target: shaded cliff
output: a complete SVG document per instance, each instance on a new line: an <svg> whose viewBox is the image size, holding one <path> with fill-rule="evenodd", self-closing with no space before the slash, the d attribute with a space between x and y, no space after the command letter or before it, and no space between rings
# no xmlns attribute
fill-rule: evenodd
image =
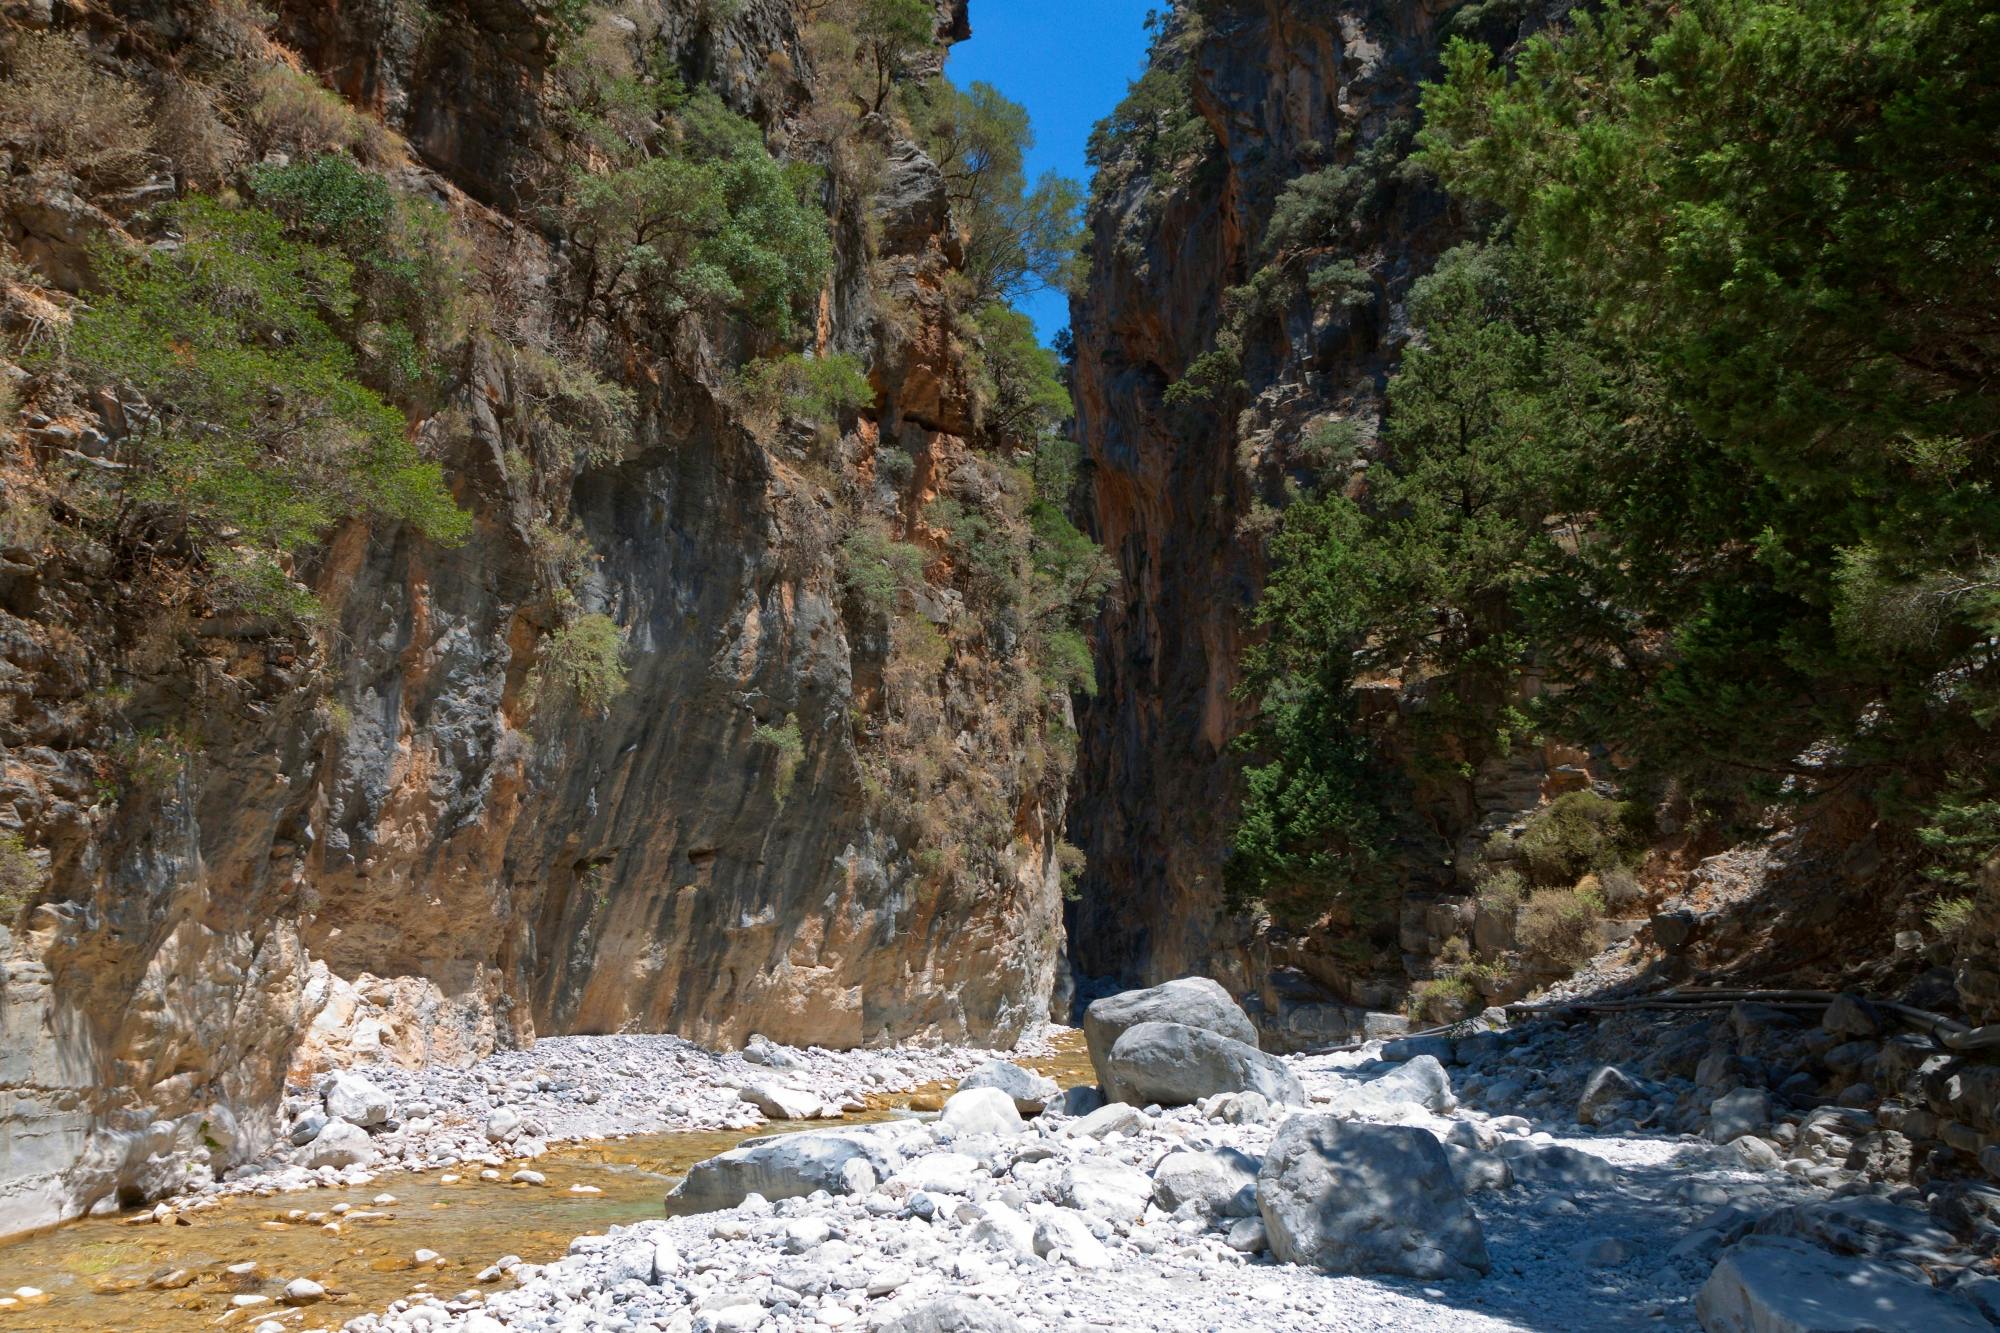
<svg viewBox="0 0 2000 1333"><path fill-rule="evenodd" d="M1222 913L1221 872L1242 760L1230 747L1250 717L1237 692L1273 505L1316 469L1313 438L1330 423L1357 422L1372 436L1384 384L1406 335L1400 306L1411 282L1461 233L1436 190L1398 171L1421 80L1434 71L1446 6L1264 4L1181 8L1157 38L1147 79L1098 138L1088 286L1073 302L1079 430L1087 462L1091 529L1118 561L1124 583L1100 622L1102 690L1083 716L1077 824L1092 865L1072 931L1079 970L1145 980L1209 970L1243 993L1270 989L1273 964L1305 962L1344 982L1322 950L1275 957L1253 923ZM1240 322L1243 288L1263 264L1272 210L1289 180L1329 165L1377 172L1351 204L1352 225L1338 252L1365 273L1359 298L1335 301L1301 287ZM1204 368L1231 323L1239 329L1228 385L1204 396L1170 391ZM1345 999L1387 1004L1393 992L1350 989Z"/></svg>
<svg viewBox="0 0 2000 1333"><path fill-rule="evenodd" d="M1057 853L1067 774L1068 699L1040 676L1008 602L969 588L965 556L923 507L946 496L1020 543L1022 501L982 427L980 392L945 290L961 258L940 172L889 116L856 105L845 47L780 3L547 6L510 2L339 10L283 4L273 22L237 5L27 6L9 51L61 40L157 127L116 189L17 136L6 183L8 380L22 417L6 461L7 519L0 592L8 923L0 1020L0 1191L10 1228L161 1192L267 1142L284 1076L356 1054L459 1061L540 1033L662 1029L728 1045L758 1030L789 1042L846 1045L925 1037L1005 1043L1046 1016L1062 949ZM411 435L473 519L466 541L439 545L406 525L353 519L286 569L318 606L308 628L221 604L182 545L136 549L108 507L150 411L47 353L93 298L92 263L161 236L158 204L200 190L241 190L251 167L315 161L313 134L345 148L398 197L420 199L466 264L472 320L432 382L398 397ZM781 376L844 358L871 381L828 411L756 391L740 366L784 348L735 319L679 317L671 331L585 294L564 191L596 170L635 89L713 91L784 160L812 164L833 258L804 335L815 361L771 361ZM591 626L615 626L601 691L554 689ZM943 6L931 50L907 53L897 79L924 78L966 17Z"/></svg>

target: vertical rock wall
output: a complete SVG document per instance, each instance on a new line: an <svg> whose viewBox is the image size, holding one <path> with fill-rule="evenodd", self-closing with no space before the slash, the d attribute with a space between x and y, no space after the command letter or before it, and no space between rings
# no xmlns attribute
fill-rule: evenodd
<svg viewBox="0 0 2000 1333"><path fill-rule="evenodd" d="M193 659L139 661L147 628L106 551L10 544L0 571L0 826L20 834L44 881L0 940L0 1231L168 1190L268 1142L284 1078L351 1057L462 1060L547 1032L670 1031L725 1045L753 1033L836 1046L929 1038L1005 1043L1046 1016L1063 942L1055 848L1064 823L1063 777L1022 763L1037 724L1012 717L1004 642L972 619L939 615L953 656L914 689L997 815L956 874L929 873L877 785L882 631L846 607L836 556L843 513L902 514L980 463L965 366L937 294L957 252L936 167L886 126L869 127L890 167L872 199L826 187L838 262L821 313L820 341L874 364L879 397L818 465L795 442L746 429L727 392L735 352L707 341L686 359L629 368L639 401L566 497L590 549L581 599L622 626L629 687L603 711L524 699L546 613L535 590L534 505L509 478L535 393L495 338L475 339L448 410L415 426L477 522L465 546L442 551L404 531L349 524L310 573L326 611L315 637L219 618L188 627ZM541 228L529 162L544 127L551 19L530 0L435 6L436 27L416 34L392 6L282 5L271 36L408 144L400 181L443 201L476 248L486 292L517 327L546 319L560 248ZM787 3L649 5L683 80L713 88L783 145L821 91ZM147 77L205 18L164 2L101 15L57 14L135 77ZM29 418L24 447L87 453L116 422L95 417L71 423ZM47 185L14 179L5 196L16 238L46 212ZM110 749L104 703L114 688L123 724L148 737L138 768ZM917 460L907 492L874 480L875 449L891 440ZM757 731L790 718L804 745L795 774ZM901 340L884 337L879 274L914 313ZM942 6L939 43L965 35L963 7Z"/></svg>

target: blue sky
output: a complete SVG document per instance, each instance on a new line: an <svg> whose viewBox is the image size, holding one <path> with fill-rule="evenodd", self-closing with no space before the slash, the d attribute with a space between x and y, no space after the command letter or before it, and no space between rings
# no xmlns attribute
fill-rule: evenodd
<svg viewBox="0 0 2000 1333"><path fill-rule="evenodd" d="M1029 110L1037 142L1027 161L1031 178L1053 169L1089 184L1083 149L1092 126L1115 106L1141 68L1146 45L1143 17L1159 0L970 0L972 39L953 48L946 73L959 85L987 81ZM1046 341L1069 322L1067 296L1044 291L1022 303Z"/></svg>

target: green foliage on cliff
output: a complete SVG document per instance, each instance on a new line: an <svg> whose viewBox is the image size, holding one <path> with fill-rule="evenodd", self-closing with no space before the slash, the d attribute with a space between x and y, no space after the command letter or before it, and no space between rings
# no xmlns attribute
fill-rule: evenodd
<svg viewBox="0 0 2000 1333"><path fill-rule="evenodd" d="M536 709L563 700L587 712L596 712L608 706L626 687L622 634L614 620L600 613L577 615L545 638L539 646L534 673L528 685L528 705Z"/></svg>
<svg viewBox="0 0 2000 1333"><path fill-rule="evenodd" d="M1193 6L1183 3L1149 13L1146 22L1152 36L1145 69L1110 115L1094 128L1086 144L1086 160L1096 169L1126 165L1151 174L1156 184L1171 184L1175 172L1205 157L1215 142L1213 131L1199 113L1194 96L1192 56L1206 32L1203 19Z"/></svg>
<svg viewBox="0 0 2000 1333"><path fill-rule="evenodd" d="M194 197L174 206L168 218L180 241L134 257L103 250L99 265L103 288L74 322L67 351L82 373L146 394L157 413L138 435L133 495L175 517L240 602L261 611L307 611L274 562L316 543L341 518L368 513L406 522L439 543L461 541L471 521L450 499L437 465L417 456L401 413L360 381L355 356L335 329L356 311L352 265L335 252L289 238L277 216Z"/></svg>
<svg viewBox="0 0 2000 1333"><path fill-rule="evenodd" d="M1946 771L1986 772L2000 710L2000 560L2000 430L2000 236L1990 224L2000 200L2000 18L1969 0L1698 0L1670 9L1614 3L1526 46L1509 70L1483 47L1455 41L1425 102L1419 157L1457 194L1500 213L1488 243L1446 257L1409 303L1421 332L1390 387L1385 464L1370 470L1364 499L1314 495L1286 512L1259 621L1272 628L1251 677L1264 711L1233 874L1267 900L1289 892L1330 904L1365 878L1346 864L1329 880L1301 856L1355 839L1354 808L1386 766L1373 731L1342 711L1351 679L1365 671L1420 685L1397 768L1465 773L1530 730L1611 744L1632 763L1634 783L1670 780L1699 801L1756 803L1841 780L1871 784L1907 829L1930 802L1929 839L1941 853L1969 830L1991 786L1931 797ZM1286 795L1349 745L1366 761L1337 774L1323 811ZM1278 235L1327 213L1302 191ZM1303 698L1323 729L1287 729Z"/></svg>
<svg viewBox="0 0 2000 1333"><path fill-rule="evenodd" d="M854 357L839 353L809 356L795 353L754 362L742 371L739 382L745 403L754 411L781 413L812 424L831 425L844 415L873 404L876 395L862 364Z"/></svg>
<svg viewBox="0 0 2000 1333"><path fill-rule="evenodd" d="M655 325L670 331L686 319L720 313L735 315L756 329L784 337L817 295L833 261L827 219L815 196L820 173L810 165L773 159L756 125L726 109L713 93L702 92L679 108L674 129L630 163L604 172L580 168L571 177L561 219L575 252L575 272L584 308L638 340Z"/></svg>
<svg viewBox="0 0 2000 1333"><path fill-rule="evenodd" d="M980 336L975 367L986 404L985 427L1003 442L1030 447L1061 429L1074 410L1060 363L1054 353L1040 343L1031 318L1012 307L992 302L981 309L975 322Z"/></svg>

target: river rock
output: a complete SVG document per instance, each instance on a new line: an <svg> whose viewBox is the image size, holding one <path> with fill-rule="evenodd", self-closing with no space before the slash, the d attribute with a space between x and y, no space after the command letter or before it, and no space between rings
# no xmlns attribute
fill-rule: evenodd
<svg viewBox="0 0 2000 1333"><path fill-rule="evenodd" d="M1115 1044L1127 1030L1142 1023L1165 1022L1208 1031L1255 1047L1258 1033L1248 1016L1221 984L1207 977L1190 977L1171 981L1151 988L1128 991L1094 1001L1086 1011L1083 1026L1089 1055L1108 1097L1115 1098L1106 1075L1107 1062Z"/></svg>
<svg viewBox="0 0 2000 1333"><path fill-rule="evenodd" d="M1034 1223L1002 1202L990 1201L982 1206L983 1214L967 1234L971 1243L981 1245L1023 1258L1036 1255Z"/></svg>
<svg viewBox="0 0 2000 1333"><path fill-rule="evenodd" d="M778 1084L749 1084L739 1091L740 1100L755 1107L768 1118L775 1120L808 1120L818 1118L822 1113L822 1104L819 1098L803 1091Z"/></svg>
<svg viewBox="0 0 2000 1333"><path fill-rule="evenodd" d="M1711 1105L1708 1135L1711 1142L1724 1145L1747 1135L1762 1135L1771 1129L1771 1107L1769 1095L1761 1089L1740 1088L1715 1099Z"/></svg>
<svg viewBox="0 0 2000 1333"><path fill-rule="evenodd" d="M1073 1137L1104 1138L1114 1133L1130 1134L1144 1125L1146 1117L1138 1107L1122 1102L1115 1102L1096 1109L1066 1127L1066 1132Z"/></svg>
<svg viewBox="0 0 2000 1333"><path fill-rule="evenodd" d="M377 1151L365 1130L344 1119L333 1119L328 1121L315 1138L306 1146L300 1159L303 1165L311 1169L328 1167L339 1168L370 1165L376 1158Z"/></svg>
<svg viewBox="0 0 2000 1333"><path fill-rule="evenodd" d="M893 1171L906 1145L929 1137L924 1125L906 1121L848 1129L791 1133L750 1140L718 1156L695 1164L666 1198L667 1214L674 1216L733 1208L752 1192L771 1200L804 1197L821 1188L835 1194L866 1193Z"/></svg>
<svg viewBox="0 0 2000 1333"><path fill-rule="evenodd" d="M1021 1325L1011 1316L974 1297L952 1296L936 1300L918 1308L883 1326L882 1333L1020 1333Z"/></svg>
<svg viewBox="0 0 2000 1333"><path fill-rule="evenodd" d="M782 1070L798 1070L806 1067L806 1061L792 1049L781 1045L761 1034L752 1034L746 1043L742 1053L745 1060L770 1068Z"/></svg>
<svg viewBox="0 0 2000 1333"><path fill-rule="evenodd" d="M1991 1333L1992 1326L1970 1304L1903 1275L1889 1265L1866 1259L1839 1257L1794 1239L1756 1236L1726 1248L1696 1299L1696 1314L1705 1333L1883 1333L1887 1330L1921 1330L1925 1333Z"/></svg>
<svg viewBox="0 0 2000 1333"><path fill-rule="evenodd" d="M1501 1148L1517 1181L1572 1190L1587 1188L1608 1188L1616 1185L1618 1178L1616 1168L1604 1158L1562 1145L1540 1145L1523 1143L1522 1150L1510 1152L1511 1143L1502 1143Z"/></svg>
<svg viewBox="0 0 2000 1333"><path fill-rule="evenodd" d="M295 1146L302 1146L312 1141L327 1124L327 1117L316 1109L302 1114L291 1124L288 1135L289 1141Z"/></svg>
<svg viewBox="0 0 2000 1333"><path fill-rule="evenodd" d="M1454 1180L1443 1150L1432 1135L1419 1128L1344 1122L1334 1116L1299 1116L1281 1125L1268 1150L1258 1179L1258 1202L1273 1255L1285 1262L1312 1264L1332 1273L1390 1273L1429 1279L1466 1278L1487 1272L1490 1264L1481 1227Z"/></svg>
<svg viewBox="0 0 2000 1333"><path fill-rule="evenodd" d="M1143 1172L1108 1161L1087 1160L1073 1164L1064 1170L1061 1182L1062 1198L1070 1207L1114 1221L1132 1222L1142 1218L1153 1196L1153 1183Z"/></svg>
<svg viewBox="0 0 2000 1333"><path fill-rule="evenodd" d="M298 1278L287 1283L282 1294L282 1299L285 1304L297 1306L316 1303L324 1299L328 1295L324 1286L307 1278Z"/></svg>
<svg viewBox="0 0 2000 1333"><path fill-rule="evenodd" d="M1034 1253L1046 1259L1058 1252L1074 1267L1088 1271L1107 1269L1113 1265L1112 1255L1093 1234L1080 1213L1066 1208L1046 1208L1035 1220L1033 1239Z"/></svg>
<svg viewBox="0 0 2000 1333"><path fill-rule="evenodd" d="M497 1107L487 1116L483 1129L484 1136L490 1141L497 1143L509 1141L520 1133L522 1125L522 1116L511 1107Z"/></svg>
<svg viewBox="0 0 2000 1333"><path fill-rule="evenodd" d="M959 1091L982 1088L996 1088L1011 1098L1018 1113L1023 1117L1038 1116L1059 1093L1054 1081L1006 1061L995 1060L981 1066L959 1083Z"/></svg>
<svg viewBox="0 0 2000 1333"><path fill-rule="evenodd" d="M1025 1127L1013 1099L1005 1092L995 1087L979 1087L956 1092L946 1101L939 1117L939 1124L959 1135L985 1135L1010 1136L1022 1133Z"/></svg>
<svg viewBox="0 0 2000 1333"><path fill-rule="evenodd" d="M1186 1151L1170 1153L1153 1169L1153 1196L1163 1210L1171 1212L1185 1203L1194 1203L1212 1217L1247 1217L1257 1214L1256 1187L1260 1161L1237 1149L1225 1147L1205 1152Z"/></svg>
<svg viewBox="0 0 2000 1333"><path fill-rule="evenodd" d="M1413 1103L1435 1114L1448 1114L1458 1107L1449 1076L1441 1061L1433 1054L1423 1053L1413 1056L1399 1067L1363 1085L1364 1091L1385 1101Z"/></svg>
<svg viewBox="0 0 2000 1333"><path fill-rule="evenodd" d="M364 1128L381 1124L389 1119L393 1108L389 1095L367 1079L357 1074L343 1071L332 1076L324 1087L323 1100L328 1115Z"/></svg>
<svg viewBox="0 0 2000 1333"><path fill-rule="evenodd" d="M1063 1092L1052 1105L1055 1114L1072 1117L1087 1116L1103 1107L1106 1103L1101 1089L1093 1085L1071 1087Z"/></svg>
<svg viewBox="0 0 2000 1333"><path fill-rule="evenodd" d="M1577 1106L1576 1117L1578 1123L1589 1125L1614 1118L1619 1108L1626 1103L1643 1099L1646 1094L1633 1079L1615 1066L1607 1065L1599 1068L1588 1079Z"/></svg>
<svg viewBox="0 0 2000 1333"><path fill-rule="evenodd" d="M1107 1096L1134 1105L1184 1106L1219 1093L1256 1091L1272 1102L1303 1105L1307 1099L1296 1075L1282 1059L1261 1052L1253 1045L1209 1030L1170 1022L1143 1022L1128 1028L1117 1038L1103 1065Z"/></svg>

